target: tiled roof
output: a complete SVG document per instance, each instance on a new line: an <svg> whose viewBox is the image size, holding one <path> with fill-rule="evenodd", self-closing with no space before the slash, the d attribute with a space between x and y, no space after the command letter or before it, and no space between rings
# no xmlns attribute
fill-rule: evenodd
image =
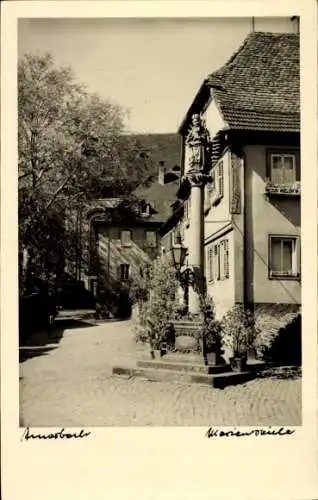
<svg viewBox="0 0 318 500"><path fill-rule="evenodd" d="M164 222L171 214L171 205L175 199L176 193L179 186L179 180L168 182L162 185L158 183L158 172L159 162L163 161L165 166L165 173L171 172L175 166L180 166L181 139L178 134L168 134L142 134L133 136L149 154L152 161L154 170L149 177L146 183L137 187L132 194L140 200L145 200L153 207L154 211L147 220L153 222Z"/></svg>
<svg viewBox="0 0 318 500"><path fill-rule="evenodd" d="M280 131L288 131L292 132L300 130L300 83L299 60L299 35L290 33L284 34L253 32L245 40L240 48L223 67L208 76L205 83L211 87L213 95L225 120L230 128L239 129Z"/></svg>
<svg viewBox="0 0 318 500"><path fill-rule="evenodd" d="M179 181L175 181L162 185L157 182L151 183L148 187L142 186L138 187L133 193L136 197L149 203L154 209L156 213L153 213L149 219L154 222L164 222L172 213L172 209L171 205L175 200L177 191L179 187Z"/></svg>
<svg viewBox="0 0 318 500"><path fill-rule="evenodd" d="M153 133L147 134L131 134L127 136L131 139L136 140L141 147L149 156L153 163L154 171L150 174L157 175L158 166L160 161L164 161L166 169L166 171L172 170L176 165L180 166L180 161L181 141L180 136L176 133L161 133L157 134Z"/></svg>
<svg viewBox="0 0 318 500"><path fill-rule="evenodd" d="M120 198L103 198L99 199L95 199L88 202L87 203L85 209L86 216L89 216L97 212L109 209L114 209L118 207L122 201L122 199Z"/></svg>
<svg viewBox="0 0 318 500"><path fill-rule="evenodd" d="M150 204L154 209L149 217L140 220L143 221L161 223L167 219L171 214L171 205L175 200L176 193L179 186L179 180L172 180L179 176L180 166L181 138L177 133L163 133L161 134L129 134L122 136L124 146L129 146L129 141L136 142L141 150L151 161L151 170L147 172L143 183L139 186L131 193L132 197L138 198L140 201L144 200ZM119 208L125 198L112 198L109 197L91 201L87 207L87 212L92 213L96 211L110 210ZM158 183L158 169L160 161L164 162L166 175L166 179L170 178L172 181L162 185ZM140 168L137 163L135 168Z"/></svg>

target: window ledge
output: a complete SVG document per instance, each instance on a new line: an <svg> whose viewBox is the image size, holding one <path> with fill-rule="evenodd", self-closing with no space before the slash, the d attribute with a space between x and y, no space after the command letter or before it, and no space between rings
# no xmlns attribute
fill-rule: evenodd
<svg viewBox="0 0 318 500"><path fill-rule="evenodd" d="M269 278L273 280L295 280L299 281L300 279L300 273L284 273L274 272L270 272Z"/></svg>

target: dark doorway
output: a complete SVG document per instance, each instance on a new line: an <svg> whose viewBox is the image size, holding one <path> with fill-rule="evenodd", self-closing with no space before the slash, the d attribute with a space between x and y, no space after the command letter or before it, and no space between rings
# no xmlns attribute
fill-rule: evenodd
<svg viewBox="0 0 318 500"><path fill-rule="evenodd" d="M131 314L131 304L128 291L121 291L119 295L118 304L118 317L122 319L125 319L130 318Z"/></svg>

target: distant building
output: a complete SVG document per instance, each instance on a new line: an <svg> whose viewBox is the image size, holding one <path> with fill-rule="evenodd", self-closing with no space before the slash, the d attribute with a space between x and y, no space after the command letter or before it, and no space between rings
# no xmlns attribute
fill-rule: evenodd
<svg viewBox="0 0 318 500"><path fill-rule="evenodd" d="M243 303L253 307L260 320L270 329L290 321L297 314L301 301L300 226L300 93L299 58L299 35L253 32L246 39L240 48L223 67L211 74L204 80L187 112L179 130L182 140L181 182L175 212L160 229L162 240L168 249L177 230L181 231L188 254L185 268L193 270L197 267L202 274L207 292L214 300L219 318L236 303ZM202 155L189 139L200 127L209 138L201 138ZM188 308L196 313L198 306L195 288L190 285ZM195 125L198 118L201 126Z"/></svg>
<svg viewBox="0 0 318 500"><path fill-rule="evenodd" d="M176 134L149 134L136 136L151 158L154 165L155 170L144 182L131 193L129 200L121 198L104 198L85 205L81 215L81 254L80 269L75 270L76 265L74 261L68 264L69 272L73 266L72 273L85 287L110 314L122 316L129 315L130 307L128 298L129 290L132 280L140 273L143 266L156 258L162 252L160 237L158 230L172 212L171 205L175 199L176 193L179 187L180 168L177 163L180 155L180 140Z"/></svg>

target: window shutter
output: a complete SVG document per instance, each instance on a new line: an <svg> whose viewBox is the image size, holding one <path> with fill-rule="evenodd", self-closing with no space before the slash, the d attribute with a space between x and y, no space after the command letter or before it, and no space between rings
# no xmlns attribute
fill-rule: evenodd
<svg viewBox="0 0 318 500"><path fill-rule="evenodd" d="M213 281L214 276L213 275L214 268L213 263L213 247L210 247L208 251L208 265L209 277L209 281Z"/></svg>
<svg viewBox="0 0 318 500"><path fill-rule="evenodd" d="M229 248L228 239L225 239L224 242L224 276L225 278L229 278L230 274L229 273Z"/></svg>
<svg viewBox="0 0 318 500"><path fill-rule="evenodd" d="M217 280L218 280L220 276L219 269L219 247L218 245L214 245L214 279Z"/></svg>
<svg viewBox="0 0 318 500"><path fill-rule="evenodd" d="M219 255L220 269L219 274L220 272L220 278L222 281L225 277L224 271L225 267L224 262L224 240L222 240L219 244Z"/></svg>
<svg viewBox="0 0 318 500"><path fill-rule="evenodd" d="M224 182L223 161L220 161L218 165L218 186L219 196L222 197L223 197L224 193Z"/></svg>
<svg viewBox="0 0 318 500"><path fill-rule="evenodd" d="M301 251L300 238L299 236L296 240L295 244L296 260L296 266L297 264L296 270L299 276L301 273Z"/></svg>

